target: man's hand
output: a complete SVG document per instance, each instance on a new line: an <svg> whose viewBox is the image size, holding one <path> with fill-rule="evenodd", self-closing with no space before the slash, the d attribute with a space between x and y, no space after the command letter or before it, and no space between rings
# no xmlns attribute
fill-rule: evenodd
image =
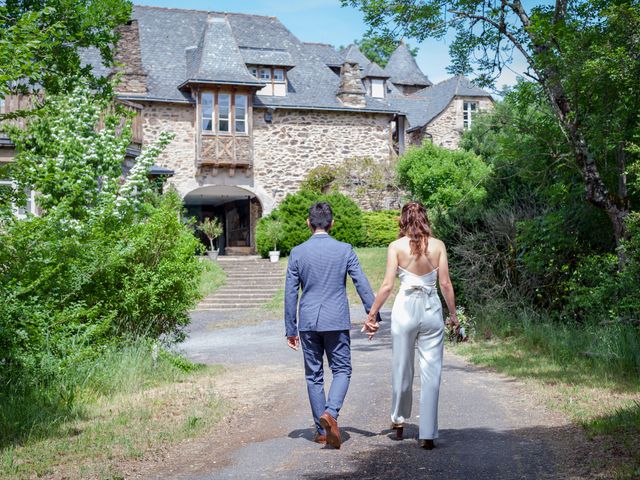
<svg viewBox="0 0 640 480"><path fill-rule="evenodd" d="M287 345L292 349L297 351L298 349L299 341L299 337L297 336L288 336L287 339Z"/></svg>
<svg viewBox="0 0 640 480"><path fill-rule="evenodd" d="M376 315L372 316L370 314L363 326L361 331L367 334L369 340L371 340L379 328L379 325L377 321Z"/></svg>

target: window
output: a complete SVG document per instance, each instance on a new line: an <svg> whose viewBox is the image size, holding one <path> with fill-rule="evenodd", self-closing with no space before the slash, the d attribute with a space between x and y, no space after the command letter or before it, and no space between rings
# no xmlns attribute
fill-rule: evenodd
<svg viewBox="0 0 640 480"><path fill-rule="evenodd" d="M202 93L202 131L213 131L214 97L213 93Z"/></svg>
<svg viewBox="0 0 640 480"><path fill-rule="evenodd" d="M239 95L235 95L235 133L247 133L247 95Z"/></svg>
<svg viewBox="0 0 640 480"><path fill-rule="evenodd" d="M463 127L466 129L470 127L472 123L472 119L473 115L477 112L477 102L463 102Z"/></svg>
<svg viewBox="0 0 640 480"><path fill-rule="evenodd" d="M377 98L385 98L385 79L377 79L373 78L375 79L371 79L371 96Z"/></svg>
<svg viewBox="0 0 640 480"><path fill-rule="evenodd" d="M230 132L230 115L231 95L226 93L218 93L218 132Z"/></svg>
<svg viewBox="0 0 640 480"><path fill-rule="evenodd" d="M274 71L274 81L279 82L283 82L285 81L284 74L284 69L280 68L275 68Z"/></svg>
<svg viewBox="0 0 640 480"><path fill-rule="evenodd" d="M250 96L246 94L221 92L214 93L210 91L201 93L200 98L201 132L204 134L231 133L248 134L249 110L249 102Z"/></svg>
<svg viewBox="0 0 640 480"><path fill-rule="evenodd" d="M287 88L286 69L282 67L266 66L262 65L246 65L251 74L257 79L265 83L264 87L257 91L257 95L280 96L287 96Z"/></svg>
<svg viewBox="0 0 640 480"><path fill-rule="evenodd" d="M260 71L260 79L262 80L271 81L271 69L269 68L261 68Z"/></svg>
<svg viewBox="0 0 640 480"><path fill-rule="evenodd" d="M28 213L34 214L36 213L35 192L29 190L25 190L26 198L26 204L19 206L13 205L13 211L15 215L19 218L25 218ZM0 179L0 190L4 190L0 195L1 196L12 196L12 192L15 187L15 183L10 180L4 179Z"/></svg>

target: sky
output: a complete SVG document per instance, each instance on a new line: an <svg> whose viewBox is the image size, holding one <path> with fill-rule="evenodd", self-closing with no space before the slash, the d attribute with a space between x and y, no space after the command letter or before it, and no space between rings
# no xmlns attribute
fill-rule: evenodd
<svg viewBox="0 0 640 480"><path fill-rule="evenodd" d="M351 7L341 7L341 0L163 0L134 0L134 4L149 5L162 7L245 13L273 16L277 17L296 37L305 42L327 43L336 46L345 46L362 37L367 29L361 12ZM420 45L408 38L409 45L419 47L419 52L416 59L419 66L432 82L437 83L450 77L445 68L449 65L448 38L441 41L428 40ZM516 59L511 70L506 69L496 83L498 89L504 85L514 85L517 75L521 75L524 62Z"/></svg>

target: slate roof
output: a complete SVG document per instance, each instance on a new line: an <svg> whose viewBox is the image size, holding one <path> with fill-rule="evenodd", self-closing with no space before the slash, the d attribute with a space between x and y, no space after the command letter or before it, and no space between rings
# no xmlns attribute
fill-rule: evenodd
<svg viewBox="0 0 640 480"><path fill-rule="evenodd" d="M138 20L142 65L147 77L148 94L143 97L127 96L131 99L145 99L175 102L193 102L188 89L179 89L188 79L221 83L233 82L259 86L264 84L249 74L246 64L277 65L287 67L288 91L285 97L254 95L254 107L263 107L365 111L396 113L407 113L410 128L426 125L442 111L456 95L482 97L491 97L488 93L474 86L465 77L455 77L426 88L410 96L405 96L392 84L395 80L417 82L410 85L432 85L420 71L405 45L401 44L392 56L385 70L368 60L354 44L339 52L326 44L302 43L275 17L142 6L134 6L133 18ZM381 99L366 96L366 107L357 109L344 106L336 97L340 79L328 66L340 66L345 59L359 63L365 75L382 77L391 75L391 82L387 82L388 91L387 98ZM107 75L108 71L101 65L99 53L94 49L85 49L82 60L94 66L97 75ZM416 78L403 78L403 73L409 73Z"/></svg>
<svg viewBox="0 0 640 480"><path fill-rule="evenodd" d="M240 52L246 64L279 66L288 67L293 67L295 64L290 54L286 50L265 48L240 47Z"/></svg>
<svg viewBox="0 0 640 480"><path fill-rule="evenodd" d="M399 85L424 86L431 86L432 82L427 77L420 69L405 43L401 41L397 48L390 56L384 71L389 74L393 83Z"/></svg>
<svg viewBox="0 0 640 480"><path fill-rule="evenodd" d="M184 84L192 82L199 83L207 83L245 85L251 85L260 87L264 84L258 81L248 70L244 59L234 39L231 28L226 16L218 14L209 14L207 18L198 44L197 49L187 49L186 54L186 78Z"/></svg>
<svg viewBox="0 0 640 480"><path fill-rule="evenodd" d="M488 97L493 98L491 94L475 85L466 77L458 75L438 83L433 88L443 95L452 96L465 96ZM427 88L415 93L419 96L431 96L430 89Z"/></svg>
<svg viewBox="0 0 640 480"><path fill-rule="evenodd" d="M347 61L353 63L359 63L360 68L364 68L371 62L360 50L356 44L351 44L339 53L342 55L343 61Z"/></svg>
<svg viewBox="0 0 640 480"><path fill-rule="evenodd" d="M388 78L391 76L385 72L378 64L374 62L370 62L364 69L362 73L362 78L372 77L375 78Z"/></svg>
<svg viewBox="0 0 640 480"><path fill-rule="evenodd" d="M398 109L406 113L409 124L409 131L420 128L434 120L450 103L454 98L459 96L466 97L478 97L493 98L489 93L472 84L470 80L463 76L455 76L429 87L425 88L411 95L407 96L392 94L388 96L388 101Z"/></svg>
<svg viewBox="0 0 640 480"><path fill-rule="evenodd" d="M144 99L178 102L193 102L187 89L178 89L189 80L222 83L237 83L260 86L265 84L252 77L245 64L276 65L287 67L288 93L283 97L254 95L254 107L265 107L367 111L400 113L385 100L366 96L366 108L345 107L336 97L340 79L328 66L328 61L336 61L336 66L342 63L341 55L325 46L303 44L275 17L219 12L163 8L135 5L132 18L138 20L142 65L147 77L147 96L125 96L130 99ZM98 53L87 50L83 53L84 61L100 69L100 61ZM102 67L101 74L108 74Z"/></svg>
<svg viewBox="0 0 640 480"><path fill-rule="evenodd" d="M335 50L335 49L332 45L321 43L317 43L303 42L304 47L310 54L314 55L324 62L328 67L340 67L343 63L343 58L341 54Z"/></svg>

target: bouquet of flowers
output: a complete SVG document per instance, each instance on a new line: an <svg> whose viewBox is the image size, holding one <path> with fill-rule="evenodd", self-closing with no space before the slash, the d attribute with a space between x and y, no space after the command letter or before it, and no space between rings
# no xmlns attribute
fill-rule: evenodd
<svg viewBox="0 0 640 480"><path fill-rule="evenodd" d="M465 313L464 307L459 307L456 309L457 317L459 324L459 328L457 328L451 323L450 317L447 317L445 324L446 324L446 335L448 340L452 343L464 342L469 340L469 337L474 335L475 331L475 326L472 318Z"/></svg>

